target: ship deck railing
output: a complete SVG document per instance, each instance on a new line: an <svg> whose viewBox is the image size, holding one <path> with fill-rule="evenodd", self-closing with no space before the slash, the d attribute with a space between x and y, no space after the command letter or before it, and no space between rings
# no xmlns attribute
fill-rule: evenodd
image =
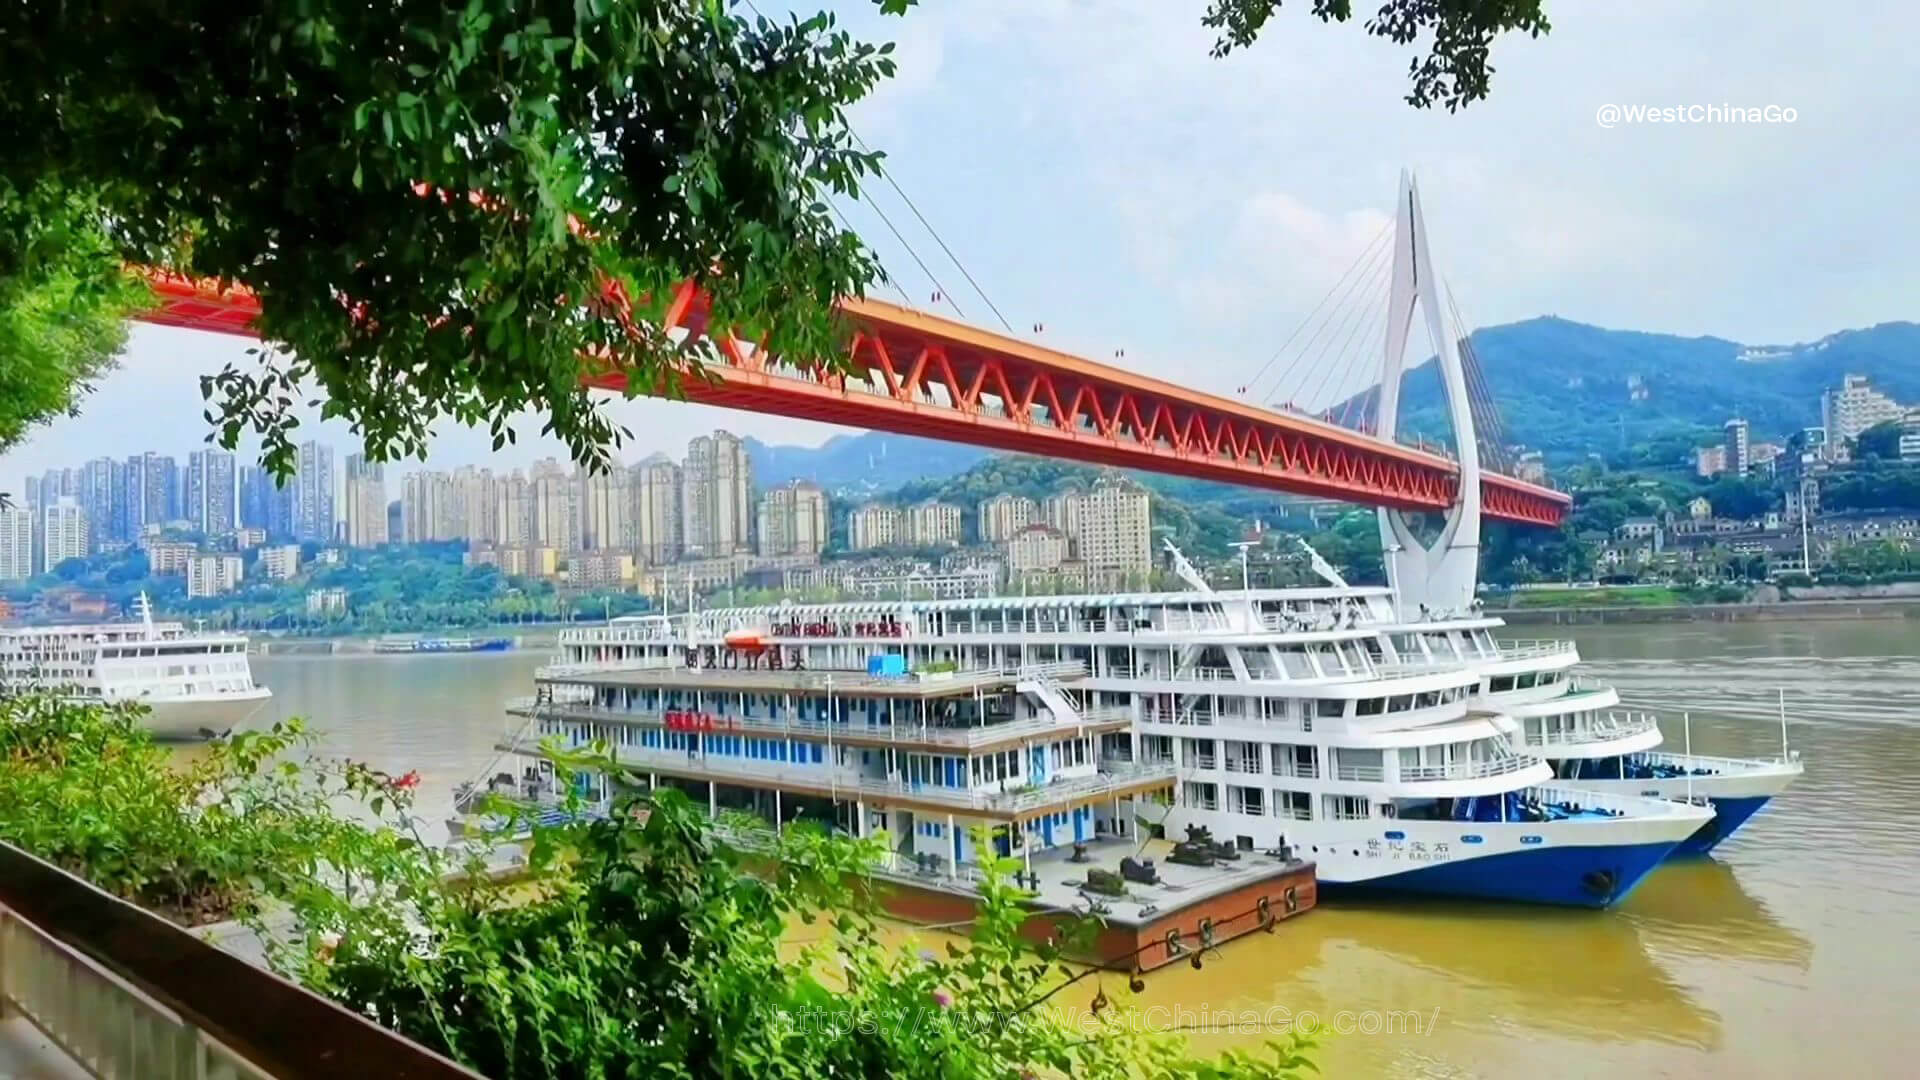
<svg viewBox="0 0 1920 1080"><path fill-rule="evenodd" d="M1070 681L1086 677L1086 665L1079 661L1060 661L1007 667L910 672L900 675L879 675L857 670L824 669L689 667L684 664L658 664L560 665L538 671L536 681L544 683L707 690L744 693L786 693L813 696L840 695L881 697L898 695L916 697L949 696L986 688L1043 680Z"/></svg>
<svg viewBox="0 0 1920 1080"><path fill-rule="evenodd" d="M1800 759L1798 751L1788 751L1784 756L1778 755L1768 757L1738 758L1671 751L1641 751L1625 755L1630 759L1650 764L1664 764L1677 767L1701 766L1719 769L1728 772L1741 772L1753 770L1757 766L1773 766L1797 764Z"/></svg>
<svg viewBox="0 0 1920 1080"><path fill-rule="evenodd" d="M809 793L824 793L843 799L910 802L960 812L974 812L1006 817L1106 795L1121 796L1175 781L1175 769L1170 765L1103 759L1096 774L1055 778L1044 783L992 792L876 777L842 766L797 764L701 753L616 745L610 748L615 763L632 769L753 788L773 788ZM539 757L543 752L537 740L521 738L504 741L497 747L501 752Z"/></svg>
<svg viewBox="0 0 1920 1080"><path fill-rule="evenodd" d="M1658 729L1658 718L1654 713L1630 710L1609 711L1609 712L1575 728L1539 731L1527 730L1524 735L1524 746L1543 748L1592 745L1645 734Z"/></svg>
<svg viewBox="0 0 1920 1080"><path fill-rule="evenodd" d="M1574 641L1566 639L1502 639L1494 641L1499 655L1487 659L1497 661L1532 659L1565 655L1577 655L1577 646Z"/></svg>
<svg viewBox="0 0 1920 1080"><path fill-rule="evenodd" d="M945 727L904 723L868 725L854 722L713 715L710 733L784 737L815 740L839 738L851 744L889 743L950 748L970 748L1047 736L1071 734L1086 728L1115 728L1130 725L1133 714L1131 706L1113 706L1079 710L1073 718L1045 716L965 727ZM666 726L667 712L680 710L653 709L625 710L596 705L586 701L556 701L527 697L509 701L506 712L518 717L632 725L653 728Z"/></svg>

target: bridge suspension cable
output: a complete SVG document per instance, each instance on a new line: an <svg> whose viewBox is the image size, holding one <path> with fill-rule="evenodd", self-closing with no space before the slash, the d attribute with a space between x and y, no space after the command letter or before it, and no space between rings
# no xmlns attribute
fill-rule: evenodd
<svg viewBox="0 0 1920 1080"><path fill-rule="evenodd" d="M1256 401L1269 399L1270 393L1259 389L1260 382L1285 354L1287 350L1327 304L1341 289L1348 279L1367 262L1374 251L1390 233L1392 227L1390 222L1380 230L1314 306L1262 366L1250 377L1242 388L1242 394ZM1282 368L1281 377L1287 369Z"/></svg>
<svg viewBox="0 0 1920 1080"><path fill-rule="evenodd" d="M1393 245L1380 242L1390 234L1390 228L1382 231L1329 292L1330 303L1323 301L1301 326L1312 328L1302 340L1298 330L1287 341L1301 340L1298 351L1276 373L1271 383L1261 391L1262 400L1298 411L1326 411L1320 398L1331 389L1336 392L1351 381L1356 370L1364 372L1371 364L1363 351L1357 359L1352 349L1361 329L1377 319L1384 324L1386 304L1385 297L1392 266Z"/></svg>
<svg viewBox="0 0 1920 1080"><path fill-rule="evenodd" d="M884 164L876 162L875 169L893 190L1007 332L1013 333L1012 325L988 296L974 277ZM949 292L933 274L912 246L879 206L876 200L868 199L867 203L933 286L935 291L935 302L944 302L965 319L965 314ZM869 145L849 123L846 130L863 152L874 153ZM771 22L752 0L746 0L747 7L762 21ZM851 232L856 232L836 207L835 214Z"/></svg>

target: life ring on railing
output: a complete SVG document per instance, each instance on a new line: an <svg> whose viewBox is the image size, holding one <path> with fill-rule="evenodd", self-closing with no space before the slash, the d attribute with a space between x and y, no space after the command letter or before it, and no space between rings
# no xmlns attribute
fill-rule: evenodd
<svg viewBox="0 0 1920 1080"><path fill-rule="evenodd" d="M1289 914L1298 913L1299 904L1296 886L1288 886L1283 893L1284 903Z"/></svg>

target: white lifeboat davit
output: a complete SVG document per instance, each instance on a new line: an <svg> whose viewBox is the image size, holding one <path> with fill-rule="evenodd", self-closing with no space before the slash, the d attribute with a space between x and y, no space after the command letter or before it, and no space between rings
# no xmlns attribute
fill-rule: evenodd
<svg viewBox="0 0 1920 1080"><path fill-rule="evenodd" d="M766 627L734 629L726 632L723 637L723 642L728 648L750 652L759 652L771 646L771 633Z"/></svg>

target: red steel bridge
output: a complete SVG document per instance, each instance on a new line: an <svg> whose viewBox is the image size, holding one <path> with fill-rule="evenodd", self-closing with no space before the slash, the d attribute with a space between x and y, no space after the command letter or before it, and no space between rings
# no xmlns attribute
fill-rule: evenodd
<svg viewBox="0 0 1920 1080"><path fill-rule="evenodd" d="M1445 454L1398 444L1295 412L1275 411L1088 360L907 307L870 299L847 299L838 307L852 329L845 364L829 366L772 356L725 333L711 337L717 356L680 384L687 400L764 414L785 416L1411 511L1444 511L1453 504L1460 468ZM141 318L147 322L251 337L258 302L244 290L224 290L158 271L149 274L160 304ZM1496 520L1558 526L1571 504L1566 494L1490 471L1482 474L1483 513ZM665 321L691 335L709 336L706 297L689 283L672 296ZM584 375L588 386L627 390L624 373Z"/></svg>

